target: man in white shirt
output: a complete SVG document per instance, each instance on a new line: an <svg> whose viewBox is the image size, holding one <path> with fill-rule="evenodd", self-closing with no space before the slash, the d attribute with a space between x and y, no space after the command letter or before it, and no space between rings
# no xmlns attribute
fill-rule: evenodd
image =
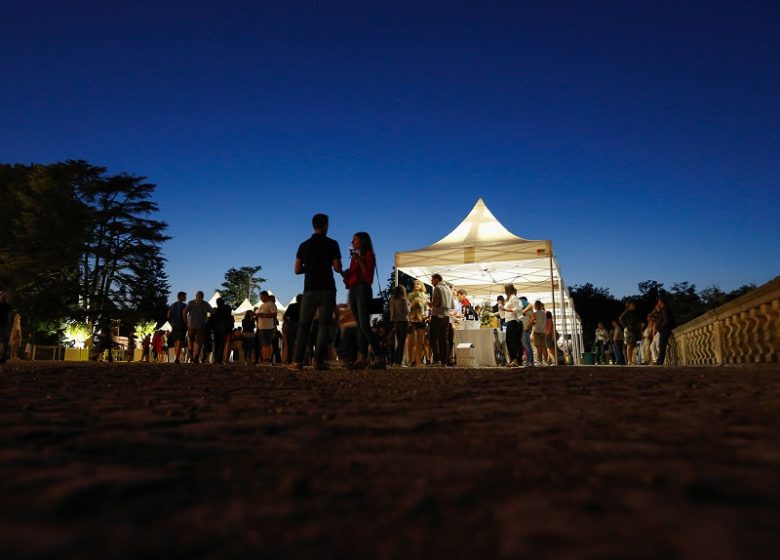
<svg viewBox="0 0 780 560"><path fill-rule="evenodd" d="M261 304L256 311L257 325L261 346L261 361L264 362L272 363L273 347L273 336L275 327L275 320L277 316L277 307L267 291L261 291L260 296Z"/></svg>
<svg viewBox="0 0 780 560"><path fill-rule="evenodd" d="M442 276L437 273L432 275L431 282L434 287L433 292L431 306L430 341L433 354L433 365L448 365L450 353L449 342L449 327L451 310L453 309L453 302L451 292L449 288L442 280Z"/></svg>

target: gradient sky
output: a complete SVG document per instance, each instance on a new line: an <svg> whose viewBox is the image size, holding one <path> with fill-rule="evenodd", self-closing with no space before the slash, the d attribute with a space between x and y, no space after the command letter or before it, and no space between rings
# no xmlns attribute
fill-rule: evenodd
<svg viewBox="0 0 780 560"><path fill-rule="evenodd" d="M394 252L428 246L456 228L480 196L506 228L525 239L552 239L567 285L591 282L619 296L636 293L638 281L693 282L701 289L716 283L727 292L745 283L762 284L779 274L780 94L780 2L649 2L267 1L49 2L4 0L0 16L0 162L47 163L74 158L141 176L158 185L156 199L173 239L164 246L173 290L213 292L228 268L255 264L284 304L303 287L292 271L296 247L311 234L310 215L320 211L331 215L331 236L346 250L354 231L365 230L373 235L382 282L391 272Z"/></svg>

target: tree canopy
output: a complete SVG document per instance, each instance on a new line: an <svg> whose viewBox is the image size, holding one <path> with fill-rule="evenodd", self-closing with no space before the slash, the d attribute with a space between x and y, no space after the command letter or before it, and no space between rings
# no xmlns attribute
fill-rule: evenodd
<svg viewBox="0 0 780 560"><path fill-rule="evenodd" d="M267 281L266 279L255 275L262 269L261 265L255 266L245 266L238 268L230 268L224 275L225 279L220 288L217 289L227 304L233 307L240 305L247 297L252 305L256 304L259 299L259 294L262 283Z"/></svg>
<svg viewBox="0 0 780 560"><path fill-rule="evenodd" d="M128 312L155 314L159 310L160 300L167 301L170 288L165 274L161 246L169 238L165 233L167 223L151 218L159 208L151 198L156 187L142 177L126 174L109 175L104 167L94 166L80 159L46 165L0 164L0 196L5 203L0 208L0 274L11 288L16 306L34 324L70 318L87 321L94 325L103 316L117 317Z"/></svg>

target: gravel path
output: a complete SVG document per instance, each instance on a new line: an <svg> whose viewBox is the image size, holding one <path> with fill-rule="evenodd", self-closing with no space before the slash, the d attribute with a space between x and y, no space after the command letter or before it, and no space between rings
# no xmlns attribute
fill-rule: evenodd
<svg viewBox="0 0 780 560"><path fill-rule="evenodd" d="M780 557L780 367L702 368L567 367L507 370L417 369L320 372L238 366L16 362L0 368L0 550L3 558L664 558L749 559Z"/></svg>

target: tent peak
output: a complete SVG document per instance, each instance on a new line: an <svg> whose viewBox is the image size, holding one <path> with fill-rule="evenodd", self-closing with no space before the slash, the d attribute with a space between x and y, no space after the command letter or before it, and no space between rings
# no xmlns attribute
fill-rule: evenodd
<svg viewBox="0 0 780 560"><path fill-rule="evenodd" d="M479 197L474 206L462 222L451 232L446 236L432 245L432 247L446 245L472 246L488 242L493 242L525 240L509 231L499 222L488 208L483 199Z"/></svg>

